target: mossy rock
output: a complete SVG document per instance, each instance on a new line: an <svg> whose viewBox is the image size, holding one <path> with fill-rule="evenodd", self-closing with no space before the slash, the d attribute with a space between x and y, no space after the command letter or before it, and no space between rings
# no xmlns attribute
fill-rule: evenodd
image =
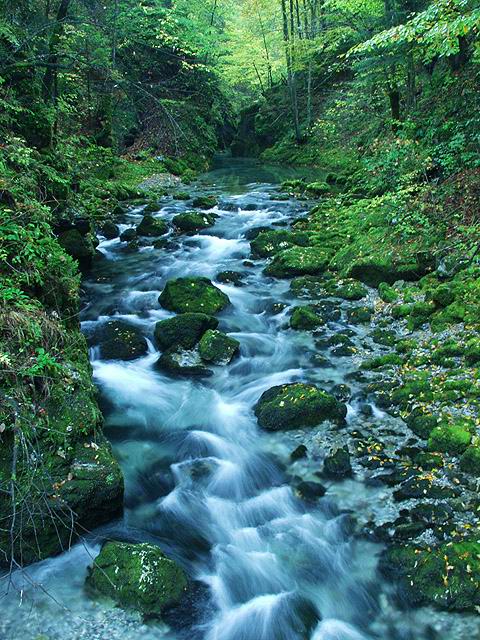
<svg viewBox="0 0 480 640"><path fill-rule="evenodd" d="M455 292L450 284L442 284L433 291L432 291L430 295L431 299L437 307L443 308L447 307L453 303L455 299Z"/></svg>
<svg viewBox="0 0 480 640"><path fill-rule="evenodd" d="M187 192L177 192L173 194L173 196L174 200L181 201L188 201L191 197L189 193Z"/></svg>
<svg viewBox="0 0 480 640"><path fill-rule="evenodd" d="M415 281L425 275L427 271L424 266L414 259L409 259L397 260L390 256L384 256L380 257L371 257L357 260L349 269L347 275L373 287L378 287L381 283L392 284L399 280Z"/></svg>
<svg viewBox="0 0 480 640"><path fill-rule="evenodd" d="M332 187L326 182L315 182L307 184L305 189L308 194L313 196L318 197L331 193Z"/></svg>
<svg viewBox="0 0 480 640"><path fill-rule="evenodd" d="M480 339L475 338L467 342L465 352L466 352L465 357L467 364L471 365L475 365L480 362Z"/></svg>
<svg viewBox="0 0 480 640"><path fill-rule="evenodd" d="M295 429L317 425L326 420L340 421L344 419L347 411L345 405L337 401L335 397L313 385L301 383L293 383L274 387L263 393L254 409L259 425L263 428L271 431Z"/></svg>
<svg viewBox="0 0 480 640"><path fill-rule="evenodd" d="M361 306L359 307L355 307L347 310L347 317L350 323L355 324L370 324L371 320L374 313L374 309L370 307Z"/></svg>
<svg viewBox="0 0 480 640"><path fill-rule="evenodd" d="M226 284L232 284L239 287L244 285L243 280L244 274L240 272L227 270L228 271L223 271L217 274L216 278L215 278L218 282Z"/></svg>
<svg viewBox="0 0 480 640"><path fill-rule="evenodd" d="M168 231L168 227L167 223L163 220L154 217L150 215L146 215L138 226L136 231L139 236L151 237L155 237L165 235Z"/></svg>
<svg viewBox="0 0 480 640"><path fill-rule="evenodd" d="M168 281L164 289L159 298L160 304L167 309L179 313L185 313L189 312L200 313L204 313L208 315L213 315L221 311L229 305L230 301L227 295L213 285L209 279L201 277L188 277Z"/></svg>
<svg viewBox="0 0 480 640"><path fill-rule="evenodd" d="M480 446L476 445L472 445L467 448L462 455L460 459L460 466L461 470L474 476L479 477L480 475Z"/></svg>
<svg viewBox="0 0 480 640"><path fill-rule="evenodd" d="M157 547L149 543L135 544L116 542L107 542L103 547L87 577L86 584L91 592L111 599L124 608L136 610L149 617L160 617L165 610L180 602L188 587L187 578L183 570Z"/></svg>
<svg viewBox="0 0 480 640"><path fill-rule="evenodd" d="M385 282L381 282L378 286L379 295L382 301L386 303L391 303L395 302L398 298L398 294L396 290L391 286Z"/></svg>
<svg viewBox="0 0 480 640"><path fill-rule="evenodd" d="M324 273L327 269L330 259L328 255L318 247L292 247L277 254L265 270L265 274L280 278L287 278L304 275L318 275Z"/></svg>
<svg viewBox="0 0 480 640"><path fill-rule="evenodd" d="M193 211L178 215L173 218L173 225L179 230L184 233L194 233L198 231L206 229L214 225L216 220L216 215L209 213L202 213Z"/></svg>
<svg viewBox="0 0 480 640"><path fill-rule="evenodd" d="M465 422L461 421L453 424L440 425L434 428L431 433L428 440L428 447L430 451L446 453L453 455L460 455L466 451L470 444L472 439L472 433Z"/></svg>
<svg viewBox="0 0 480 640"><path fill-rule="evenodd" d="M208 330L203 336L199 343L199 352L201 357L204 361L218 365L225 365L230 363L233 358L238 352L241 344L236 340L217 330Z"/></svg>
<svg viewBox="0 0 480 640"><path fill-rule="evenodd" d="M295 330L313 330L325 324L325 319L315 306L311 305L307 305L294 308L290 321L290 327Z"/></svg>
<svg viewBox="0 0 480 640"><path fill-rule="evenodd" d="M146 354L148 350L148 344L141 331L132 325L122 321L111 320L100 326L95 332L92 337L91 342L99 345L101 358L108 360L134 360Z"/></svg>
<svg viewBox="0 0 480 640"><path fill-rule="evenodd" d="M86 269L90 267L95 256L96 252L94 243L89 235L83 235L76 229L71 229L60 234L58 238L58 242L65 251L68 254L77 261L82 269Z"/></svg>
<svg viewBox="0 0 480 640"><path fill-rule="evenodd" d="M106 220L100 227L100 233L108 240L116 239L119 235L119 228L117 224L110 220Z"/></svg>
<svg viewBox="0 0 480 640"><path fill-rule="evenodd" d="M120 236L120 240L123 242L130 242L135 241L137 237L137 233L136 229L132 228L129 228L122 232Z"/></svg>
<svg viewBox="0 0 480 640"><path fill-rule="evenodd" d="M392 315L394 319L403 319L408 317L411 313L413 305L407 303L403 303L394 306L391 311Z"/></svg>
<svg viewBox="0 0 480 640"><path fill-rule="evenodd" d="M341 298L345 300L354 301L360 300L368 295L368 290L362 283L352 279L350 280L346 280L339 282L336 288L332 292L334 296Z"/></svg>
<svg viewBox="0 0 480 640"><path fill-rule="evenodd" d="M377 328L372 331L370 335L374 343L386 346L392 347L396 345L397 339L397 335L395 331L386 329Z"/></svg>
<svg viewBox="0 0 480 640"><path fill-rule="evenodd" d="M154 365L156 369L169 373L173 376L184 377L196 377L201 378L213 376L213 371L207 368L201 358L197 350L189 350L178 348L172 348L165 351L160 357Z"/></svg>
<svg viewBox="0 0 480 640"><path fill-rule="evenodd" d="M310 244L309 235L304 232L297 232L286 230L267 230L259 233L252 241L250 245L253 256L257 258L264 258L271 257L284 250L296 246L301 246L305 247Z"/></svg>
<svg viewBox="0 0 480 640"><path fill-rule="evenodd" d="M420 409L416 409L407 417L406 422L410 429L419 437L425 440L429 438L434 428L438 427L438 418L434 415L425 413Z"/></svg>
<svg viewBox="0 0 480 640"><path fill-rule="evenodd" d="M425 549L413 546L395 546L384 552L380 562L381 571L396 583L402 595L407 598L409 604L414 606L429 605L450 611L467 611L476 612L480 602L480 544L474 539L455 543L447 543Z"/></svg>
<svg viewBox="0 0 480 640"><path fill-rule="evenodd" d="M196 197L193 201L193 207L206 210L212 209L218 205L218 199L213 195L207 195L203 196Z"/></svg>
<svg viewBox="0 0 480 640"><path fill-rule="evenodd" d="M324 461L323 472L327 476L335 478L343 478L352 474L351 457L347 446L333 449L329 452Z"/></svg>
<svg viewBox="0 0 480 640"><path fill-rule="evenodd" d="M379 356L362 363L361 368L365 370L374 370L382 368L386 366L398 366L402 365L403 361L402 357L395 353L392 353L381 356Z"/></svg>
<svg viewBox="0 0 480 640"><path fill-rule="evenodd" d="M201 313L185 313L173 318L157 322L154 334L156 342L160 349L165 350L179 346L186 349L190 349L194 348L206 331L218 328L218 320L212 316Z"/></svg>

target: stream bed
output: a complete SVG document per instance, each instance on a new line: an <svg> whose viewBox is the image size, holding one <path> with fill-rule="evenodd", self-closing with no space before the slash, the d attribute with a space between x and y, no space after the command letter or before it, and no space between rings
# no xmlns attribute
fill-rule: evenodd
<svg viewBox="0 0 480 640"><path fill-rule="evenodd" d="M319 367L314 335L288 327L289 307L303 303L290 292L290 281L268 278L263 272L265 260L251 260L248 233L260 226L280 228L307 213L310 203L278 198L278 182L306 172L264 167L251 161L224 161L192 187L192 194L214 193L219 199L216 225L196 235L171 235L164 249L146 245L129 254L120 240L101 240L99 249L103 255L84 284L85 300L82 322L86 334L115 317L139 327L150 343L148 355L132 362L99 360L97 349L91 349L92 364L106 419L106 432L126 479L125 518L93 533L67 553L30 568L14 578L16 587L2 603L1 640L137 640L306 640L452 640L475 636L475 627L464 616L396 609L376 568L382 546L357 535L357 523L388 516L393 507L386 487L364 482L356 467L351 478L326 483L327 493L321 500L304 501L295 489L300 481L316 481L326 450L341 440L341 430L327 423L314 428L272 433L260 431L252 409L263 392L276 385L299 381L313 383L329 391L347 381L350 389L347 420L348 429L376 428L387 437L395 420L372 404L367 411L356 395L355 373L359 363L352 357L332 357ZM153 367L159 355L152 336L156 322L174 315L159 306L158 297L168 280L188 276L206 276L229 297L232 304L218 316L221 330L240 342L240 355L228 366L213 368L215 375L202 380L172 377ZM88 599L83 587L86 573L104 538L154 542L181 564L194 583L187 601L162 623L144 622L137 615ZM337 300L340 317L327 325L326 336L348 331L354 344L365 339L366 327L348 325L345 312L352 302ZM186 202L163 198L155 214L166 221L192 207ZM241 271L243 286L219 283L215 277L220 271ZM120 230L137 225L142 219L142 207L128 211ZM310 456L292 461L290 455L300 445L306 445Z"/></svg>

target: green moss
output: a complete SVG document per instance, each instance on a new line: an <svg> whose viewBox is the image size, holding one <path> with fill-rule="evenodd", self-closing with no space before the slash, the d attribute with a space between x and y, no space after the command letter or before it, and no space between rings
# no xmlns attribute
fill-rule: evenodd
<svg viewBox="0 0 480 640"><path fill-rule="evenodd" d="M197 277L191 277L189 278L182 278L168 281L164 289L159 298L160 304L166 309L180 313L192 312L197 313L204 313L208 315L213 315L221 311L231 303L228 296L212 284L207 278Z"/></svg>
<svg viewBox="0 0 480 640"><path fill-rule="evenodd" d="M461 542L443 544L426 549L407 546L393 547L386 552L381 561L381 567L384 573L396 581L411 603L417 605L428 605L451 611L475 611L480 603L480 544L475 540L468 540Z"/></svg>
<svg viewBox="0 0 480 640"><path fill-rule="evenodd" d="M431 299L435 304L438 307L444 308L447 307L453 303L455 299L455 294L453 290L451 285L447 284L443 284L436 288L431 294Z"/></svg>
<svg viewBox="0 0 480 640"><path fill-rule="evenodd" d="M480 447L477 445L472 445L467 448L463 454L460 459L460 466L461 470L474 476L479 477L480 475Z"/></svg>
<svg viewBox="0 0 480 640"><path fill-rule="evenodd" d="M168 226L166 222L162 220L146 214L138 226L136 231L139 236L155 237L165 235L168 231Z"/></svg>
<svg viewBox="0 0 480 640"><path fill-rule="evenodd" d="M446 453L453 455L459 455L465 452L470 443L472 438L472 434L465 422L461 421L459 423L440 425L434 428L431 433L428 440L428 447L430 451Z"/></svg>
<svg viewBox="0 0 480 640"><path fill-rule="evenodd" d="M255 407L255 414L261 427L272 431L290 429L294 429L316 425L326 420L342 420L346 415L346 407L335 399L332 395L312 385L300 383L294 383L271 388L263 394Z"/></svg>
<svg viewBox="0 0 480 640"><path fill-rule="evenodd" d="M286 230L271 230L262 232L251 242L251 250L254 257L271 257L284 250L297 246L301 246L305 247L310 244L310 240L308 234L303 232L298 232Z"/></svg>
<svg viewBox="0 0 480 640"><path fill-rule="evenodd" d="M398 319L406 318L407 317L411 314L412 308L413 305L409 304L400 304L393 307L391 312L393 317L393 318Z"/></svg>
<svg viewBox="0 0 480 640"><path fill-rule="evenodd" d="M113 320L102 324L93 336L92 340L95 344L99 344L102 359L111 360L117 359L124 360L133 360L146 354L148 350L148 345L146 340L139 329L125 322Z"/></svg>
<svg viewBox="0 0 480 640"><path fill-rule="evenodd" d="M365 307L357 307L347 310L347 316L348 320L353 324L369 324L374 313L373 308L369 307Z"/></svg>
<svg viewBox="0 0 480 640"><path fill-rule="evenodd" d="M218 199L213 195L206 195L204 196L199 196L193 200L193 207L196 208L208 210L208 209L212 209L218 205Z"/></svg>
<svg viewBox="0 0 480 640"><path fill-rule="evenodd" d="M381 300L387 303L391 303L395 302L398 298L398 294L396 290L391 286L385 282L381 282L378 286L378 290Z"/></svg>
<svg viewBox="0 0 480 640"><path fill-rule="evenodd" d="M210 213L199 213L194 211L178 215L173 218L173 225L179 230L185 233L191 233L208 228L215 224L216 216Z"/></svg>
<svg viewBox="0 0 480 640"><path fill-rule="evenodd" d="M376 357L365 362L361 366L362 369L368 370L372 370L381 368L387 366L399 366L403 363L403 359L398 355L393 353L380 356Z"/></svg>
<svg viewBox="0 0 480 640"><path fill-rule="evenodd" d="M207 330L218 328L218 320L212 316L201 313L185 313L175 317L161 321L156 324L154 333L156 342L162 350L180 346L186 349L193 349Z"/></svg>
<svg viewBox="0 0 480 640"><path fill-rule="evenodd" d="M84 236L77 229L73 229L60 234L58 239L59 243L66 252L73 258L78 261L81 267L88 268L91 264L92 260L95 255L95 247L90 236L88 235Z"/></svg>
<svg viewBox="0 0 480 640"><path fill-rule="evenodd" d="M187 589L187 579L184 572L175 562L165 556L159 548L150 544L132 544L116 542L107 542L103 547L87 577L87 585L92 593L111 598L122 607L136 609L145 615L159 617L166 608L180 602Z"/></svg>
<svg viewBox="0 0 480 640"><path fill-rule="evenodd" d="M297 330L313 330L325 324L325 320L315 307L311 305L296 307L293 311L290 323L291 328Z"/></svg>
<svg viewBox="0 0 480 640"><path fill-rule="evenodd" d="M316 182L307 184L306 189L305 189L308 194L317 197L328 194L332 191L332 187L328 183L324 182Z"/></svg>
<svg viewBox="0 0 480 640"><path fill-rule="evenodd" d="M199 352L201 357L204 361L219 365L224 365L229 363L238 352L241 344L236 340L219 331L213 330L208 330L203 336L199 343Z"/></svg>
<svg viewBox="0 0 480 640"><path fill-rule="evenodd" d="M423 439L428 439L433 430L438 425L438 421L437 417L431 414L427 413L422 409L418 408L407 417L406 421L411 430L418 436Z"/></svg>
<svg viewBox="0 0 480 640"><path fill-rule="evenodd" d="M394 330L389 330L377 328L370 334L372 339L376 344L380 344L385 346L389 346L391 347L395 345L397 341L397 335Z"/></svg>
<svg viewBox="0 0 480 640"><path fill-rule="evenodd" d="M368 295L368 291L366 287L361 283L355 280L345 280L338 283L338 285L332 292L335 296L343 299L352 301L356 301L360 300Z"/></svg>
<svg viewBox="0 0 480 640"><path fill-rule="evenodd" d="M325 272L329 263L329 258L327 254L318 247L295 247L285 250L276 255L272 261L265 270L265 274L280 278L287 278L302 275L317 275Z"/></svg>

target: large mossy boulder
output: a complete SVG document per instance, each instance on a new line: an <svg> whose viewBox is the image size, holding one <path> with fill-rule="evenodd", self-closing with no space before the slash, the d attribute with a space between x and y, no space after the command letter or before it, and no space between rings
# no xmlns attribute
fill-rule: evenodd
<svg viewBox="0 0 480 640"><path fill-rule="evenodd" d="M460 455L466 451L470 444L472 439L472 434L470 425L462 421L451 424L441 424L435 427L431 432L428 439L428 450L443 453L447 453L453 455Z"/></svg>
<svg viewBox="0 0 480 640"><path fill-rule="evenodd" d="M187 234L206 229L214 225L217 217L213 213L198 212L192 211L177 215L173 219L173 225L180 231Z"/></svg>
<svg viewBox="0 0 480 640"><path fill-rule="evenodd" d="M144 217L138 226L136 231L138 236L152 237L156 237L164 235L168 232L168 226L166 222L151 215L145 215Z"/></svg>
<svg viewBox="0 0 480 640"><path fill-rule="evenodd" d="M277 254L265 270L265 274L280 278L287 278L304 275L319 275L325 272L330 261L330 257L319 247L292 247Z"/></svg>
<svg viewBox="0 0 480 640"><path fill-rule="evenodd" d="M146 354L148 350L148 344L140 330L132 325L122 321L113 320L101 325L96 331L91 338L91 343L99 345L101 358L107 360L134 360Z"/></svg>
<svg viewBox="0 0 480 640"><path fill-rule="evenodd" d="M348 276L361 281L369 286L378 287L382 282L391 285L400 280L413 281L417 280L427 274L430 269L430 265L426 262L413 257L407 258L396 257L387 254L376 257L360 258L353 263L348 270Z"/></svg>
<svg viewBox="0 0 480 640"><path fill-rule="evenodd" d="M396 546L389 549L381 556L380 567L383 573L398 585L402 596L413 606L429 605L451 611L477 611L480 604L480 543L476 540L466 540L461 542L443 544L427 548L417 548L413 546Z"/></svg>
<svg viewBox="0 0 480 640"><path fill-rule="evenodd" d="M337 401L334 396L320 389L314 385L301 383L293 383L274 387L263 393L254 409L258 422L261 427L271 431L295 429L317 425L326 420L342 421L345 417L347 412L345 405Z"/></svg>
<svg viewBox="0 0 480 640"><path fill-rule="evenodd" d="M174 347L181 347L185 349L193 349L200 340L206 331L218 328L218 320L212 316L201 313L185 313L178 316L161 321L156 324L154 334L156 342L160 349L165 350Z"/></svg>
<svg viewBox="0 0 480 640"><path fill-rule="evenodd" d="M71 229L60 234L58 238L58 242L66 252L68 254L77 261L82 269L89 269L96 254L96 247L90 235L83 235L76 229Z"/></svg>
<svg viewBox="0 0 480 640"><path fill-rule="evenodd" d="M204 361L218 365L225 365L230 363L233 358L238 352L241 344L236 340L219 331L210 329L204 334L199 343L199 352L201 357Z"/></svg>
<svg viewBox="0 0 480 640"><path fill-rule="evenodd" d="M94 594L110 598L123 608L136 610L149 617L160 617L165 610L179 603L186 591L188 585L187 578L183 570L157 547L149 543L135 544L116 542L107 542L103 547L87 577L86 583L89 590Z"/></svg>
<svg viewBox="0 0 480 640"><path fill-rule="evenodd" d="M271 257L284 250L297 246L301 246L305 247L309 245L309 235L305 232L297 232L286 230L270 230L262 232L251 241L251 247L252 255L257 258L264 258Z"/></svg>
<svg viewBox="0 0 480 640"><path fill-rule="evenodd" d="M228 296L222 292L219 288L215 287L209 279L202 277L188 277L168 281L165 287L159 298L159 302L164 308L179 313L185 313L189 312L204 313L208 315L213 315L221 311L231 303Z"/></svg>

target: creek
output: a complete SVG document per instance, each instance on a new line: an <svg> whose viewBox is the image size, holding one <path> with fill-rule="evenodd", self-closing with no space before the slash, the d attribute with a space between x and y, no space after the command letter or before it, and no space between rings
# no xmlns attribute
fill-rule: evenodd
<svg viewBox="0 0 480 640"><path fill-rule="evenodd" d="M126 478L125 518L93 533L67 553L30 568L16 581L23 589L23 606L18 608L18 592L5 599L4 639L33 640L41 633L50 640L97 639L200 640L426 640L432 637L427 613L397 610L388 597L388 589L375 570L382 547L354 534L356 518L366 520L390 509L384 487L364 484L358 476L328 483L325 498L311 502L302 500L294 489L299 480L315 480L326 448L341 440L339 429L325 424L312 429L270 433L260 431L252 409L262 393L273 386L294 381L311 382L328 390L345 382L358 367L353 357L332 358L327 366L317 367L313 334L288 328L289 305L302 304L289 290L289 282L264 276L265 260L251 261L248 231L261 226L280 228L307 213L310 203L278 199L277 182L297 175L293 170L264 167L250 161L222 160L191 189L197 194L213 193L220 199L215 226L194 236L169 236L166 248L145 247L128 254L119 239L101 241L99 249L104 256L84 284L86 301L81 321L86 332L113 318L125 320L140 328L149 341L149 354L132 362L99 360L97 350L91 349L92 364L106 419L106 432ZM241 342L240 356L226 367L214 367L214 376L202 380L172 377L153 368L159 354L153 342L154 323L173 315L159 306L158 297L168 279L193 275L209 277L233 303L219 315L220 329ZM195 584L185 604L163 623L143 623L135 615L90 600L82 591L87 568L99 550L101 537L154 542L182 565ZM349 331L354 342L365 338L366 328L348 326L344 312L350 303L341 301L342 317L328 325L327 334ZM352 393L346 422L350 430L361 428L366 418L355 395L355 382L349 379ZM187 203L164 198L155 215L167 221L189 208ZM242 271L244 287L217 283L216 274L225 270ZM142 220L142 207L130 209L121 226L122 231ZM372 405L369 418L389 429L392 419ZM313 455L291 463L290 454L300 444L305 444ZM43 586L33 590L32 582Z"/></svg>

